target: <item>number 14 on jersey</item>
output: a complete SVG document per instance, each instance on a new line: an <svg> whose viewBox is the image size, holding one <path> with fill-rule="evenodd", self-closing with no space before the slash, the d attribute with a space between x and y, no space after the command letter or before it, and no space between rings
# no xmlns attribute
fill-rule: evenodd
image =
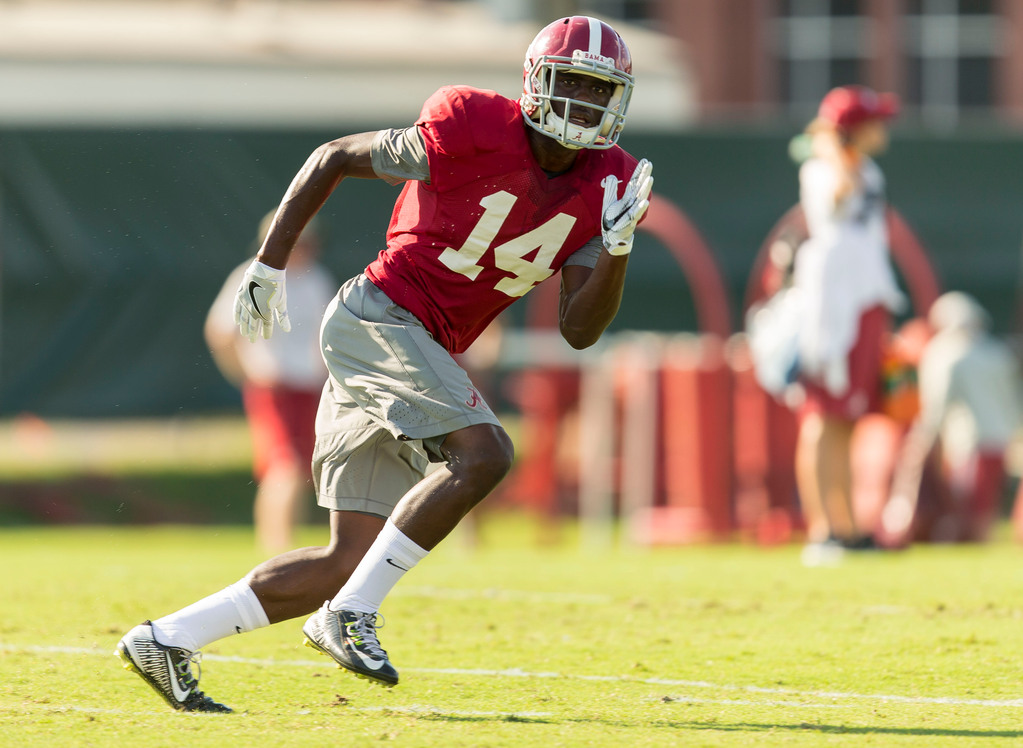
<svg viewBox="0 0 1023 748"><path fill-rule="evenodd" d="M500 280L494 285L495 289L511 297L521 297L534 286L553 274L552 264L576 221L575 217L560 212L543 224L502 244L493 247L495 267L513 274ZM504 190L480 199L484 212L460 249L446 248L439 257L444 266L475 281L485 266L481 262L510 213L518 198ZM533 259L525 259L535 251Z"/></svg>

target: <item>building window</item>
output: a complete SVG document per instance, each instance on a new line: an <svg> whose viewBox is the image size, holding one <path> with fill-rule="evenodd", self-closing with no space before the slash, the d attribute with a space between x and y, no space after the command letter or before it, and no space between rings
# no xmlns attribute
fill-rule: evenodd
<svg viewBox="0 0 1023 748"><path fill-rule="evenodd" d="M774 46L779 64L779 97L794 118L806 118L812 115L824 94L835 86L862 83L862 76L870 51L870 18L862 15L859 0L781 0L773 31Z"/></svg>
<svg viewBox="0 0 1023 748"><path fill-rule="evenodd" d="M918 112L922 123L935 128L954 128L964 117L976 113L987 113L995 103L994 74L1006 43L998 21L997 0L902 0L902 44L897 53L902 56L904 75L901 93L908 111ZM778 58L780 100L794 117L809 117L825 92L835 86L866 82L867 63L873 52L873 19L865 15L866 3L859 0L779 0L774 32L774 44Z"/></svg>
<svg viewBox="0 0 1023 748"><path fill-rule="evenodd" d="M964 115L988 109L996 103L993 82L996 58L1002 55L1004 42L1000 32L993 0L907 0L906 9L904 46L906 57L906 104L918 106L922 121L931 127L948 128L956 126Z"/></svg>

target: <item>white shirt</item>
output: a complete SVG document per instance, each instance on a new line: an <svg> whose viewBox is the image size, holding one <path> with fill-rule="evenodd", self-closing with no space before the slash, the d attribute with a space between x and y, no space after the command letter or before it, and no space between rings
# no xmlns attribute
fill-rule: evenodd
<svg viewBox="0 0 1023 748"><path fill-rule="evenodd" d="M1019 373L1016 359L1006 345L986 334L972 334L959 330L938 332L925 348L918 372L921 407L920 420L922 426L932 435L940 432L944 454L954 462L961 462L977 451L1000 452L1009 444L1020 421Z"/></svg>
<svg viewBox="0 0 1023 748"><path fill-rule="evenodd" d="M835 198L839 175L835 167L825 160L814 158L804 163L800 171L800 198L810 236L796 254L793 282L804 310L799 337L800 366L805 372L820 379L832 394L841 397L849 388L847 356L855 343L861 314L875 306L882 305L894 311L905 304L889 260L883 173L871 159L863 158L858 185L839 205Z"/></svg>

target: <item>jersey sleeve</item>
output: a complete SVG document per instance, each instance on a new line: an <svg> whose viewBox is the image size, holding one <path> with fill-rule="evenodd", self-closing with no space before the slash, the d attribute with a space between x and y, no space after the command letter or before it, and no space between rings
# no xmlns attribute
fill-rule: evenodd
<svg viewBox="0 0 1023 748"><path fill-rule="evenodd" d="M604 249L602 237L598 235L592 238L581 247L570 255L564 262L564 266L573 265L579 265L591 268L594 268L601 253Z"/></svg>
<svg viewBox="0 0 1023 748"><path fill-rule="evenodd" d="M434 151L445 156L457 158L473 155L475 149L466 109L467 104L465 94L459 87L444 87L435 92L424 104L416 125L421 130L427 153Z"/></svg>
<svg viewBox="0 0 1023 748"><path fill-rule="evenodd" d="M377 175L390 184L396 185L406 181L429 181L429 167L422 134L417 126L407 128L382 130L377 133L371 146L372 166Z"/></svg>
<svg viewBox="0 0 1023 748"><path fill-rule="evenodd" d="M421 132L430 170L430 189L440 190L465 183L466 179L480 177L468 173L465 163L481 157L491 159L487 167L509 172L514 168L521 168L517 161L513 165L508 159L519 159L518 143L510 149L508 140L511 126L521 129L521 112L516 103L492 91L464 86L449 86L440 89L425 102L416 125ZM498 168L495 158L506 162Z"/></svg>

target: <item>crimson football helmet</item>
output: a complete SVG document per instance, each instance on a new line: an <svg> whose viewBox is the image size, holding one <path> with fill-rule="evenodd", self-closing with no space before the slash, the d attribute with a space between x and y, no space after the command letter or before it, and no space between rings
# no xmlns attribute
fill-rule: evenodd
<svg viewBox="0 0 1023 748"><path fill-rule="evenodd" d="M619 34L607 24L597 19L584 16L572 16L553 22L540 31L525 53L523 94L520 103L525 120L532 128L553 138L566 147L602 149L610 148L616 143L623 128L634 85L630 52ZM605 80L613 84L613 92L607 106L552 95L557 74L566 72L584 74ZM572 107L588 107L601 113L600 123L593 127L583 127L570 121ZM552 103L564 104L563 116L556 114Z"/></svg>

